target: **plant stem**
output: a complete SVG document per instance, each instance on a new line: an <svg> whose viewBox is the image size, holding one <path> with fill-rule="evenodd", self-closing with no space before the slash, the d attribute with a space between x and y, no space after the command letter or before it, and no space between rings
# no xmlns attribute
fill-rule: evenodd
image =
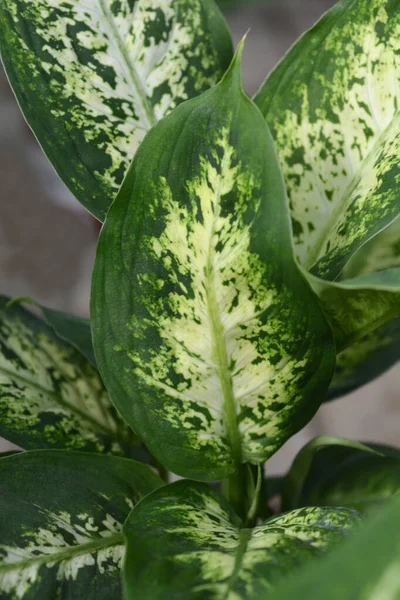
<svg viewBox="0 0 400 600"><path fill-rule="evenodd" d="M239 517L244 521L247 515L248 507L247 488L246 465L240 465L235 473L234 473L228 478L223 481L222 485L223 493Z"/></svg>
<svg viewBox="0 0 400 600"><path fill-rule="evenodd" d="M153 465L157 470L160 477L165 483L169 483L169 473L167 469L153 456L152 457L151 456Z"/></svg>

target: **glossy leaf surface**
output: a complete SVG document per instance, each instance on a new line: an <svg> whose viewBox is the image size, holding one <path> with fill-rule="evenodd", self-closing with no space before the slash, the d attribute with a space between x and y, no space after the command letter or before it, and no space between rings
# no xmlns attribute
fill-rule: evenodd
<svg viewBox="0 0 400 600"><path fill-rule="evenodd" d="M72 598L90 600L107 600L121 598L120 568L124 552L122 526L131 509L139 499L158 487L162 483L148 467L132 460L89 454L60 451L34 451L0 459L0 600L50 600Z"/></svg>
<svg viewBox="0 0 400 600"><path fill-rule="evenodd" d="M235 470L241 462L258 463L264 461L313 415L325 393L332 372L333 352L331 335L317 301L298 270L292 254L286 196L272 141L262 115L241 90L238 55L221 84L183 105L156 126L146 138L109 213L99 242L92 289L92 321L96 360L115 405L153 453L169 470L198 479L224 478Z"/></svg>
<svg viewBox="0 0 400 600"><path fill-rule="evenodd" d="M396 600L400 597L400 580L399 573L400 551L400 499L397 498L366 521L359 532L353 535L328 556L317 563L308 566L299 574L295 574L281 584L273 595L267 594L260 596L260 600L293 600L293 598L306 598L310 600L371 600L381 599Z"/></svg>
<svg viewBox="0 0 400 600"><path fill-rule="evenodd" d="M102 220L144 135L157 121L181 102L200 93L218 81L232 58L232 47L230 37L220 12L212 0L34 0L4 0L0 6L0 40L2 61L23 112L48 157L60 176L78 199L97 217Z"/></svg>
<svg viewBox="0 0 400 600"><path fill-rule="evenodd" d="M133 441L133 437L128 428L117 415L98 374L80 352L56 336L52 328L19 305L7 306L9 299L2 297L0 301L0 435L25 449L46 448L82 449L99 452L122 453L126 443Z"/></svg>
<svg viewBox="0 0 400 600"><path fill-rule="evenodd" d="M148 496L131 513L124 527L127 549L124 567L125 600L173 600L183 598L190 600L217 600L258 599L264 590L268 590L290 570L324 553L340 541L358 521L357 513L344 509L311 507L288 513L271 519L253 529L246 529L224 498L203 484L185 480L174 483Z"/></svg>

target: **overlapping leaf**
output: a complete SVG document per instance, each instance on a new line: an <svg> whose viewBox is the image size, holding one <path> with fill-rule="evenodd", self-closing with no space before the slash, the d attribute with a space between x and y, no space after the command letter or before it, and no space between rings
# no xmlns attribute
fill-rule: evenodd
<svg viewBox="0 0 400 600"><path fill-rule="evenodd" d="M399 564L400 560L400 499L398 498L381 509L364 524L361 530L328 556L317 563L307 566L301 573L290 576L288 581L283 582L272 595L268 593L260 597L260 600L293 600L293 598L305 598L312 600L372 600L378 599L397 600L400 596Z"/></svg>
<svg viewBox="0 0 400 600"><path fill-rule="evenodd" d="M181 480L149 495L131 513L124 528L127 544L127 550L124 567L125 600L173 600L184 597L188 600L219 600L258 599L264 590L268 590L289 571L325 552L343 538L358 520L355 512L344 509L310 507L294 511L271 519L253 529L246 529L225 499L204 484ZM163 534L162 544L158 539L162 530Z"/></svg>
<svg viewBox="0 0 400 600"><path fill-rule="evenodd" d="M139 499L160 486L161 482L149 468L132 460L89 454L60 451L35 451L0 459L0 600L54 600L58 598L83 598L87 600L108 600L121 598L120 570L124 551L122 526L131 509Z"/></svg>
<svg viewBox="0 0 400 600"><path fill-rule="evenodd" d="M103 219L141 140L154 123L181 102L198 94L217 82L233 57L230 37L221 15L213 0L48 0L4 0L0 6L0 33L1 55L8 76L26 118L57 172L80 201L98 218Z"/></svg>
<svg viewBox="0 0 400 600"><path fill-rule="evenodd" d="M331 334L316 299L298 271L292 253L285 191L273 145L262 116L241 90L238 56L220 85L181 106L152 129L142 145L121 190L108 215L99 243L92 288L92 321L96 359L114 403L157 458L173 472L201 479L223 478L236 470L241 462L259 463L265 460L312 416L318 407L332 373L333 352Z"/></svg>
<svg viewBox="0 0 400 600"><path fill-rule="evenodd" d="M361 383L362 374L368 372L359 364L360 342L372 331L400 314L399 286L397 280L387 289L380 270L400 266L395 259L398 227L394 224L400 211L399 197L400 173L398 160L400 133L399 98L400 58L400 2L396 0L341 0L315 27L300 39L269 77L255 98L271 129L281 161L290 198L296 254L304 267L324 282L320 287L341 350L343 328L349 329L347 343L351 344L346 356L351 361L350 368L357 368L357 380ZM386 361L381 361L381 370L386 368ZM357 326L360 320L364 321L363 328ZM386 227L388 234L380 234ZM335 281L339 276L346 281ZM391 303L391 312L385 309Z"/></svg>
<svg viewBox="0 0 400 600"><path fill-rule="evenodd" d="M25 449L46 448L53 447L58 448L81 449L99 452L122 453L128 443L133 442L134 438L128 428L117 415L97 372L80 352L56 336L52 328L20 306L7 307L8 299L3 297L0 301L0 435Z"/></svg>

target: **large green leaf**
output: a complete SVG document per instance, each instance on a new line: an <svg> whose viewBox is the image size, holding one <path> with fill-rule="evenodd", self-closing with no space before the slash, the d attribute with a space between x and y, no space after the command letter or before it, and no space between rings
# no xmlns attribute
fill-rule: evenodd
<svg viewBox="0 0 400 600"><path fill-rule="evenodd" d="M133 442L134 438L129 429L117 415L98 374L84 356L73 347L57 337L51 327L20 306L15 305L7 307L9 299L0 296L0 435L25 449L50 448L82 449L99 452L122 453L127 443Z"/></svg>
<svg viewBox="0 0 400 600"><path fill-rule="evenodd" d="M114 403L159 461L178 474L199 479L223 478L234 472L242 462L260 463L274 452L316 412L332 373L333 352L331 335L317 301L296 267L292 253L287 203L279 166L265 121L243 91L240 82L239 53L220 85L183 105L157 125L146 138L109 213L99 241L92 291L92 322L96 359Z"/></svg>
<svg viewBox="0 0 400 600"><path fill-rule="evenodd" d="M117 600L121 597L120 570L124 549L122 526L131 509L139 499L160 486L161 482L149 468L132 460L88 454L59 451L34 451L0 459L0 600L54 600L58 599Z"/></svg>
<svg viewBox="0 0 400 600"><path fill-rule="evenodd" d="M260 594L269 589L290 570L324 553L341 540L358 520L357 514L345 509L310 507L275 517L252 529L246 529L225 499L204 484L188 481L180 481L154 492L137 505L130 515L124 527L127 546L124 568L125 600L177 600L183 598L190 600L219 600L258 599Z"/></svg>
<svg viewBox="0 0 400 600"><path fill-rule="evenodd" d="M81 202L99 219L103 218L143 137L155 122L181 102L200 93L218 81L232 58L232 46L229 34L219 10L212 0L34 0L3 0L0 5L0 40L2 61L23 112L48 157L62 179Z"/></svg>
<svg viewBox="0 0 400 600"><path fill-rule="evenodd" d="M348 352L338 360L347 361L354 378L341 383L343 389L362 384L372 378L359 356L364 351L366 358L383 339L379 332L374 336L371 332L400 315L399 283L395 268L400 266L397 256L400 206L399 200L400 172L398 157L400 140L399 92L400 64L400 0L342 0L298 41L268 78L255 98L271 129L282 165L290 199L296 254L302 266L316 277L309 276L314 288L320 294L331 322L339 351L350 345ZM374 370L374 375L380 374L395 361L387 352ZM339 393L334 380L332 396ZM388 276L381 270L392 268Z"/></svg>
<svg viewBox="0 0 400 600"><path fill-rule="evenodd" d="M398 159L400 136L399 96L400 2L395 0L341 0L291 50L266 81L255 99L270 125L283 167L292 207L296 250L302 264L324 279L334 279L357 248L392 221L399 213L398 190L400 171Z"/></svg>
<svg viewBox="0 0 400 600"><path fill-rule="evenodd" d="M400 578L399 574L400 552L400 501L398 497L366 521L361 530L352 536L328 556L317 563L307 566L301 573L290 576L288 581L284 581L272 595L267 593L257 600L292 600L296 598L312 600L398 600L400 596Z"/></svg>

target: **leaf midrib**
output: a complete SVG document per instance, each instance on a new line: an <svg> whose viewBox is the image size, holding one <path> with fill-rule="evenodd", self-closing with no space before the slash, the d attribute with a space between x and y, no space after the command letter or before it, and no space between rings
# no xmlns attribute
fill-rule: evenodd
<svg viewBox="0 0 400 600"><path fill-rule="evenodd" d="M148 131L157 121L153 109L149 101L142 82L133 63L130 58L123 40L116 26L113 18L108 6L106 5L105 0L98 0L100 9L109 28L113 39L121 55L132 85L141 104L143 111L148 121L147 126Z"/></svg>
<svg viewBox="0 0 400 600"><path fill-rule="evenodd" d="M211 232L210 233L207 263L205 268L207 309L209 318L211 325L211 334L213 345L213 361L215 365L215 370L219 380L223 397L223 412L225 416L228 436L233 460L236 467L240 466L242 457L241 440L237 422L236 407L237 402L234 393L232 376L229 367L228 353L227 352L224 327L220 317L219 307L215 291L215 280L214 257L215 253L213 245L213 241L215 234L215 224L218 214L214 214ZM216 194L214 207L219 207L220 203L220 189Z"/></svg>
<svg viewBox="0 0 400 600"><path fill-rule="evenodd" d="M226 590L222 600L229 600L229 596L233 589L233 587L239 576L245 554L250 540L252 536L252 529L241 529L239 532L239 541L235 557L235 561L233 570L228 582Z"/></svg>
<svg viewBox="0 0 400 600"><path fill-rule="evenodd" d="M70 559L83 554L90 554L95 552L95 551L113 546L122 545L124 541L122 532L101 538L97 538L90 542L83 544L78 544L75 546L69 546L63 550L55 553L32 557L28 559L8 564L0 564L0 573L14 570L18 570L22 568L26 568L33 564L37 564L56 563Z"/></svg>

